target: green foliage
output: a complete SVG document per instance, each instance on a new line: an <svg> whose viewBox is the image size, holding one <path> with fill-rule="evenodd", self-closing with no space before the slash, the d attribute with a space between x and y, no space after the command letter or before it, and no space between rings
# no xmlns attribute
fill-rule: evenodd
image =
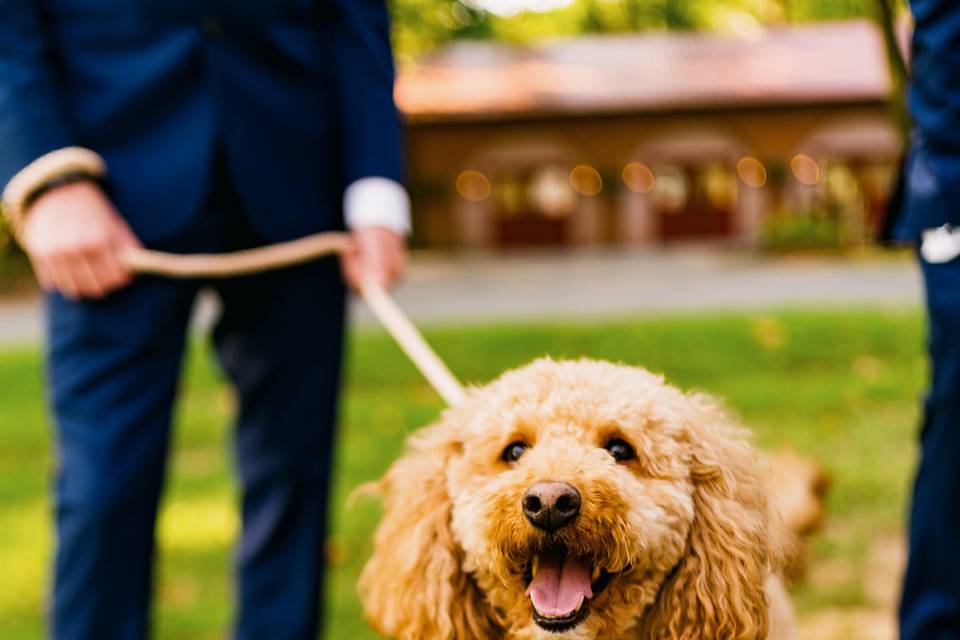
<svg viewBox="0 0 960 640"><path fill-rule="evenodd" d="M417 55L457 38L489 38L493 35L489 27L489 15L459 0L392 0L391 7L394 47L401 62L408 62Z"/></svg>
<svg viewBox="0 0 960 640"><path fill-rule="evenodd" d="M675 29L710 29L728 31L778 23L844 19L856 17L876 17L880 15L878 2L889 2L901 6L898 0L574 0L566 6L545 13L528 11L510 16L498 16L482 10L482 0L392 0L395 45L401 62L407 62L441 44L458 39L495 39L518 43L528 42L547 37L594 33L607 33Z"/></svg>
<svg viewBox="0 0 960 640"><path fill-rule="evenodd" d="M761 235L761 246L763 250L776 253L820 251L838 251L850 245L850 239L841 218L821 210L808 211L783 211L772 214L765 219Z"/></svg>
<svg viewBox="0 0 960 640"><path fill-rule="evenodd" d="M797 21L824 20L841 19L874 15L877 0L782 0L786 20Z"/></svg>
<svg viewBox="0 0 960 640"><path fill-rule="evenodd" d="M0 295L21 291L32 286L32 278L28 260L13 240L6 225L0 224Z"/></svg>
<svg viewBox="0 0 960 640"><path fill-rule="evenodd" d="M677 384L717 393L742 415L765 449L789 446L823 463L833 479L826 529L815 541L813 563L849 569L841 576L818 570L795 592L801 620L823 605L854 611L866 599L857 577L867 574L875 542L899 535L907 481L914 463L914 434L918 393L925 377L920 313L870 310L859 311L799 312L614 322L596 325L570 324L507 325L430 331L429 339L464 381L484 381L543 354L567 357L590 356L643 365L666 374ZM211 640L224 637L231 620L231 544L237 532L237 499L230 470L228 417L234 404L204 349L193 348L179 406L171 470L159 526L159 564L155 634L158 640ZM361 335L352 341L334 497L334 522L329 544L332 567L328 597L328 638L374 640L362 618L355 590L356 576L369 551L369 537L379 513L375 502L363 498L347 508L346 497L358 484L378 477L401 451L404 437L435 418L442 404L389 338L379 333ZM0 513L0 626L5 640L40 639L51 547L48 483L53 454L42 408L41 358L35 350L0 352L0 386L5 394L0 407Z"/></svg>

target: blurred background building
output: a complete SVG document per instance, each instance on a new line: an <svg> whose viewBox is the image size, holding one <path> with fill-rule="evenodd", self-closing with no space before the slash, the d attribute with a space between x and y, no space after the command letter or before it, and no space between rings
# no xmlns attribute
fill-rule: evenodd
<svg viewBox="0 0 960 640"><path fill-rule="evenodd" d="M428 247L527 247L653 245L693 240L723 241L755 246L769 241L785 227L817 226L856 244L870 238L887 203L903 141L888 104L893 90L883 35L873 21L857 19L809 24L783 24L732 34L686 31L597 35L552 39L522 46L496 41L459 40L437 48L402 70L396 96L408 122L410 178L415 205L416 244Z"/></svg>

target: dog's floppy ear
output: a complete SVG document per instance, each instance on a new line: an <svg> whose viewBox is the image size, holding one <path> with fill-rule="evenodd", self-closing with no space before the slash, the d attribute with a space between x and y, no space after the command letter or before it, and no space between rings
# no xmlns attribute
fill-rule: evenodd
<svg viewBox="0 0 960 640"><path fill-rule="evenodd" d="M462 555L454 540L450 525L452 504L446 486L446 467L451 457L457 455L461 445L452 438L450 427L442 422L416 434L410 441L411 451L392 466L379 484L384 498L384 515L375 535L373 555L362 572L359 587L366 616L371 624L379 633L396 640L474 640L500 637L481 594L462 568Z"/></svg>
<svg viewBox="0 0 960 640"><path fill-rule="evenodd" d="M768 634L768 601L765 586L771 567L772 546L764 490L755 472L752 450L724 411L710 399L702 396L689 396L692 409L690 428L691 476L694 487L694 518L685 554L665 585L652 610L642 623L649 638L659 640L763 640Z"/></svg>

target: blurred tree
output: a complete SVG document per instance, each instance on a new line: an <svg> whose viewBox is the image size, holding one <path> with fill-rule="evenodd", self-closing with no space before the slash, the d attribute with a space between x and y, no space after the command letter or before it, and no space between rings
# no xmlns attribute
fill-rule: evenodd
<svg viewBox="0 0 960 640"><path fill-rule="evenodd" d="M901 46L897 25L899 14L903 8L899 0L875 0L875 16L883 32L889 60L894 92L891 97L891 110L905 140L909 136L912 125L906 101L906 94L909 72L906 57Z"/></svg>
<svg viewBox="0 0 960 640"><path fill-rule="evenodd" d="M403 63L409 62L418 55L454 39L470 38L477 39L495 37L490 25L492 15L468 3L457 0L391 0L394 45L399 60Z"/></svg>
<svg viewBox="0 0 960 640"><path fill-rule="evenodd" d="M525 42L550 36L671 29L705 29L740 31L770 24L878 16L878 3L886 6L895 17L902 9L902 0L575 0L546 12L522 11L497 15L483 8L492 6L490 0L392 0L395 42L400 60L407 63L420 54L448 41L467 38L498 39L513 42ZM526 6L518 0L517 7Z"/></svg>

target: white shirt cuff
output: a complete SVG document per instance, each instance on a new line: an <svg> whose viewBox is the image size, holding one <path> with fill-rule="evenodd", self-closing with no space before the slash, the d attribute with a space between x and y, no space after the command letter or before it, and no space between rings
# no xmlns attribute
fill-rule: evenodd
<svg viewBox="0 0 960 640"><path fill-rule="evenodd" d="M396 181L383 177L367 177L356 180L348 186L344 193L343 205L346 225L351 230L373 226L383 227L402 235L408 235L411 229L410 200L405 188Z"/></svg>

